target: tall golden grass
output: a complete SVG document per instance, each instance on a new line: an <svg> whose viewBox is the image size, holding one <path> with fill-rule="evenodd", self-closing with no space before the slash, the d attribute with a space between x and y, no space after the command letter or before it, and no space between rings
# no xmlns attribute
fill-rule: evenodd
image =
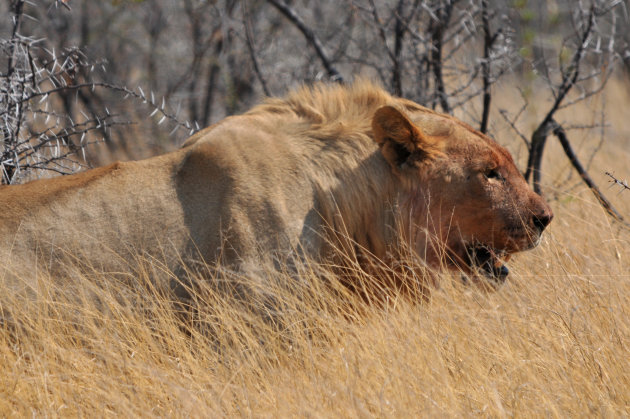
<svg viewBox="0 0 630 419"><path fill-rule="evenodd" d="M402 298L380 307L365 305L354 296L329 289L314 272L303 271L298 282L284 273L274 273L256 298L236 299L201 282L187 306L175 303L170 295L152 284L149 275L140 274L132 281L84 273L61 282L44 277L39 279L37 297L26 297L4 288L0 295L0 416L151 416L360 417L489 416L614 417L630 415L630 232L611 221L583 186L566 187L567 166L560 152L551 146L545 165L550 195L556 216L538 249L513 257L508 282L492 294L460 283L457 276L445 275L428 302L412 302ZM593 172L600 183L605 183L604 169L630 176L629 151L622 135L615 131L596 159ZM630 194L608 191L620 211L630 217Z"/></svg>

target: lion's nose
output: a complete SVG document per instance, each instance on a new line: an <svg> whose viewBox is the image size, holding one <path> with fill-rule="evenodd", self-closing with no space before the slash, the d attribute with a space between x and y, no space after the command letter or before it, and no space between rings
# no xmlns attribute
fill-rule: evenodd
<svg viewBox="0 0 630 419"><path fill-rule="evenodd" d="M547 210L538 215L534 215L532 220L535 227L541 232L547 227L553 218L553 213L549 210Z"/></svg>

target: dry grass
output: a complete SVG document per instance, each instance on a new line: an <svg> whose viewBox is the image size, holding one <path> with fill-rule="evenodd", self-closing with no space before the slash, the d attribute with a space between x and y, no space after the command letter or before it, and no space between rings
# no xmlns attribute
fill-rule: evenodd
<svg viewBox="0 0 630 419"><path fill-rule="evenodd" d="M0 416L257 416L269 417L306 416L491 416L614 417L630 415L630 308L630 232L612 223L583 187L553 190L566 176L565 161L552 147L545 165L550 173L548 185L558 198L552 202L556 217L539 249L514 257L510 279L498 292L487 294L445 277L429 303L413 304L404 301L387 308L364 307L359 315L348 311L339 298L308 273L291 289L277 284L266 291L282 308L281 313L269 313L261 301L250 301L259 311L202 286L184 313L142 277L131 286L109 278L80 278L61 284L41 279L38 299L24 298L5 290L0 297L3 320L0 330ZM602 171L615 170L621 177L630 175L628 149L616 131L594 164ZM620 211L630 217L630 194L609 193ZM278 284L289 280L278 273Z"/></svg>

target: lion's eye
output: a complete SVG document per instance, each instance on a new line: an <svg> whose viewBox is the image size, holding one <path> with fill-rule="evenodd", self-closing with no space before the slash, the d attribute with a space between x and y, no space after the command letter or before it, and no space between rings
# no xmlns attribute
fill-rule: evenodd
<svg viewBox="0 0 630 419"><path fill-rule="evenodd" d="M503 178L496 169L492 169L485 173L486 178L491 179L503 180Z"/></svg>

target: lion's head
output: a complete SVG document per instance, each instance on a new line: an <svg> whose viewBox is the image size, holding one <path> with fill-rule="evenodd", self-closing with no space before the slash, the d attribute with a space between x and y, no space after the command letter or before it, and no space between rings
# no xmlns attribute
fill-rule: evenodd
<svg viewBox="0 0 630 419"><path fill-rule="evenodd" d="M438 114L410 103L405 110L387 106L381 108L375 113L372 124L375 141L379 144L381 152L406 190L401 200L402 214L407 220L408 240L429 265L440 265L460 269L469 274L474 274L479 271L496 280L504 280L509 271L502 263L513 253L533 248L538 244L542 232L553 217L552 211L543 199L530 188L516 167L509 152L493 140L454 118Z"/></svg>

